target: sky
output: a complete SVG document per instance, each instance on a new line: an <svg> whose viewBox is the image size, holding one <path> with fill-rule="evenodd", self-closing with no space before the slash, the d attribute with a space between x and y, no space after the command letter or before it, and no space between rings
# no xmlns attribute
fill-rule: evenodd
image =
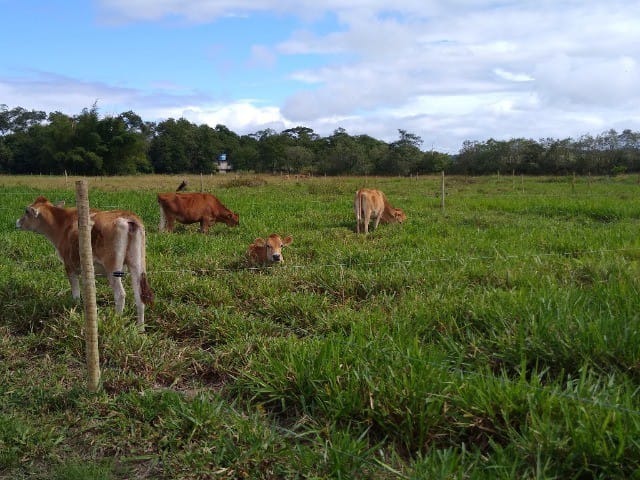
<svg viewBox="0 0 640 480"><path fill-rule="evenodd" d="M575 138L615 129L640 131L640 3L636 0L322 0L0 0L0 105L76 115L95 105L102 116L114 116L131 110L147 121L184 118L196 124L223 125L240 135L271 129L277 132L299 126L311 128L319 136L329 136L339 128L354 136L364 134L390 143L400 138L399 129L421 137L423 149L457 154L465 141L508 140L514 138Z"/></svg>

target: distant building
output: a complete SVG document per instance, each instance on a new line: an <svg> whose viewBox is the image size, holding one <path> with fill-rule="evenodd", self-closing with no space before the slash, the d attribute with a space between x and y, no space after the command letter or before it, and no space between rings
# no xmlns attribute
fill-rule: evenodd
<svg viewBox="0 0 640 480"><path fill-rule="evenodd" d="M226 153L223 153L218 156L218 165L217 167L218 173L225 174L230 171L232 170L232 165L228 163Z"/></svg>

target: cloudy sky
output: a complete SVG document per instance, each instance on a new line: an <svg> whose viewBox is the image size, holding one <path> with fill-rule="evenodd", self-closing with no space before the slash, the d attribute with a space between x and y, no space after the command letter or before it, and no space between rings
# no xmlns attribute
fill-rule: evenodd
<svg viewBox="0 0 640 480"><path fill-rule="evenodd" d="M640 3L636 0L322 0L64 0L0 0L0 105L75 115L96 104L101 115L114 115L131 110L149 122L183 117L196 124L223 125L239 134L304 126L325 137L342 127L351 135L366 134L389 142L398 139L399 128L422 137L422 149L457 153L464 140L564 138L624 129L640 130Z"/></svg>

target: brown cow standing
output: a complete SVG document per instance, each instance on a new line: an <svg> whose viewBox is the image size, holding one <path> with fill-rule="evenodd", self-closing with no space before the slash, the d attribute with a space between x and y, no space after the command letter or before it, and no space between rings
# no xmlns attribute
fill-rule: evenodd
<svg viewBox="0 0 640 480"><path fill-rule="evenodd" d="M123 268L127 266L131 276L133 290L137 311L137 323L140 329L144 329L144 318L145 304L153 305L153 294L146 278L146 238L144 226L139 217L130 212L118 210L114 211L104 211L90 210L92 252L96 271L105 271L114 294L116 313L121 314L124 308L126 295L122 284ZM78 213L76 208L65 208L54 205L41 195L26 209L23 215L16 223L17 228L42 234L52 243L62 261L71 286L73 299L79 300L80 296L79 276L81 272L79 248Z"/></svg>
<svg viewBox="0 0 640 480"><path fill-rule="evenodd" d="M361 226L364 226L364 233L367 234L369 229L369 223L371 218L375 219L373 230L375 230L380 222L387 223L401 223L407 219L406 215L401 209L392 207L385 195L382 191L373 189L361 189L356 192L354 200L354 207L357 223L356 228L356 232L360 234Z"/></svg>
<svg viewBox="0 0 640 480"><path fill-rule="evenodd" d="M249 246L247 254L251 263L254 264L259 264L282 263L283 259L281 251L283 247L290 245L293 241L292 237L288 236L283 239L278 234L271 234L266 239L260 238L256 238L253 243Z"/></svg>
<svg viewBox="0 0 640 480"><path fill-rule="evenodd" d="M217 221L223 222L230 227L238 225L239 221L238 215L225 207L216 197L208 193L158 193L157 198L160 208L160 215L159 232L167 231L173 232L175 221L185 224L200 223L200 231L205 234L208 230L209 226Z"/></svg>

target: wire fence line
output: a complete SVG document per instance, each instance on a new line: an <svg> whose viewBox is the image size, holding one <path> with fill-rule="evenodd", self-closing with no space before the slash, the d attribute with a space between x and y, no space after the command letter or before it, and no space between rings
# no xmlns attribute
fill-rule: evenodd
<svg viewBox="0 0 640 480"><path fill-rule="evenodd" d="M198 277L216 273L231 273L245 271L263 271L275 268L279 270L289 270L340 269L347 269L355 267L398 266L420 265L438 263L468 262L466 261L512 260L551 257L564 257L569 258L579 256L612 254L619 253L640 253L640 246L611 249L589 249L560 252L537 252L525 254L506 254L497 252L493 255L461 256L450 256L419 259L384 261L354 261L319 264L290 264L284 263L262 266L241 265L233 267L162 269L147 269L147 274L179 274L192 275ZM41 266L40 262L31 261L15 262L15 265L26 266L25 270L34 266ZM106 276L106 274L96 272L95 276ZM52 259L56 255L52 254L48 259Z"/></svg>
<svg viewBox="0 0 640 480"><path fill-rule="evenodd" d="M609 195L615 192L594 192L595 185L602 186L602 184L561 182L553 183L560 189L567 189L567 191L555 193L541 192L532 192L531 188L527 189L521 185L513 186L506 183L491 185L494 190L483 192L466 192L464 184L460 185L446 186L444 192L446 197L450 198L489 197L515 197L519 198L528 197L562 198L591 197L601 197ZM441 198L441 186L438 180L429 179L434 185L423 183L425 190L424 195L428 197ZM43 194L42 192L28 191L1 191L0 195L9 196L37 196ZM73 195L73 188L69 186L64 188L51 188L43 190L45 195L57 194L62 191L68 191L69 195ZM92 191L91 197L106 195L118 195L116 191ZM621 184L631 188L640 188L640 181L638 182ZM141 194L156 195L154 190L146 190ZM126 208L121 206L113 205L112 208ZM233 190L232 186L223 190ZM1 211L9 208L0 207ZM321 200L316 201L320 203L325 203ZM410 188L416 188L413 184Z"/></svg>

